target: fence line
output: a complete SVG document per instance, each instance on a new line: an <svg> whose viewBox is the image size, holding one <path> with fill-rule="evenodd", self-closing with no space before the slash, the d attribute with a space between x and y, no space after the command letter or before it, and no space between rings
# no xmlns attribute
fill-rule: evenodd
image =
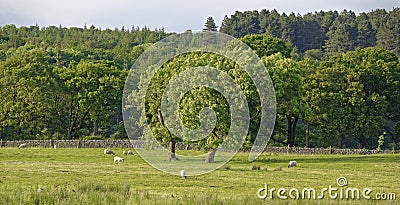
<svg viewBox="0 0 400 205"><path fill-rule="evenodd" d="M140 147L140 141L130 140L28 140L8 141L4 141L0 140L0 147L18 147L20 144L25 143L30 147L53 148L55 144L59 148L131 148ZM331 147L327 148L313 148L291 147L265 147L264 152L278 153L297 154L372 154L385 153L400 154L400 150L383 150L379 151L375 150L359 149L336 149ZM181 143L176 143L176 149L181 150L191 150L195 149L195 145L189 145Z"/></svg>

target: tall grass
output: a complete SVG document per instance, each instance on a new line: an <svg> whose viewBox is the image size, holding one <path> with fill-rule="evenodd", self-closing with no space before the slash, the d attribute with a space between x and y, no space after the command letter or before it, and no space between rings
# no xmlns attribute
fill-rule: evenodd
<svg viewBox="0 0 400 205"><path fill-rule="evenodd" d="M157 170L146 163L136 154L132 156L125 156L125 162L120 164L114 164L112 156L104 155L102 149L45 149L35 148L20 150L12 148L0 148L0 204L399 204L400 196L400 185L398 181L400 177L400 156L388 154L384 155L293 155L265 153L253 162L246 161L248 157L246 153L239 153L230 162L219 169L206 175L194 176L184 180L180 177L171 175ZM335 186L338 176L343 176L347 178L349 187L364 188L368 187L377 192L395 192L398 200L334 200L327 198L320 200L296 200L290 199L284 200L276 198L259 199L256 192L267 183L269 187L277 188L302 188L311 187L319 190L330 185ZM297 167L288 169L286 164L291 160L297 160ZM121 157L122 149L115 149L116 154Z"/></svg>

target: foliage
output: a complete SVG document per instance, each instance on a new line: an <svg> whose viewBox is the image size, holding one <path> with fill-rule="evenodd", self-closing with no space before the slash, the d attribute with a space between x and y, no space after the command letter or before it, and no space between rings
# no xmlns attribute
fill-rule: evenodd
<svg viewBox="0 0 400 205"><path fill-rule="evenodd" d="M68 111L68 116L65 116L67 121L67 139L73 138L82 127L86 120L89 119L94 123L93 133L97 136L99 120L107 126L107 116L112 115L116 115L121 109L119 103L122 97L122 90L127 72L119 69L110 62L104 61L88 61L82 60L78 63L73 63L67 68L60 68L56 70L60 80L64 82L63 87L66 100L69 103L64 106Z"/></svg>
<svg viewBox="0 0 400 205"><path fill-rule="evenodd" d="M47 63L48 58L43 49L34 49L26 47L21 47L16 50L4 61L0 62L0 84L2 97L0 103L0 127L3 131L5 135L11 135L18 139L30 138L32 136L41 135L44 130L49 129L52 131L57 131L57 128L48 126L54 118L48 111L52 109L52 93L54 90L54 80L52 72L52 66Z"/></svg>
<svg viewBox="0 0 400 205"><path fill-rule="evenodd" d="M392 99L397 98L398 94L396 87L400 79L398 73L399 68L398 59L392 53L376 48L367 48L365 49L356 49L356 51L334 56L328 60L321 63L316 71L310 77L310 99L314 101L317 106L317 114L321 126L336 134L337 146L342 147L346 140L348 146L352 147L351 141L356 141L359 147L366 147L370 148L374 147L375 141L373 136L378 136L384 127L384 123L385 119L390 120L389 116L394 116L393 111L398 109L394 106Z"/></svg>
<svg viewBox="0 0 400 205"><path fill-rule="evenodd" d="M245 11L243 12L237 11L229 17L225 16L220 27L219 31L233 36L239 38L249 34L262 34L266 33L292 43L302 53L308 50L316 49L325 51L328 56L334 55L337 52L344 52L353 50L357 47L365 48L377 45L387 50L392 51L399 55L400 42L399 41L400 29L399 31L400 12L400 8L394 8L390 12L383 9L379 9L366 13L361 13L357 15L352 11L343 10L342 12L334 11L322 11L301 15L293 13L288 14L284 13L279 14L275 9L271 10L264 9L260 11Z"/></svg>
<svg viewBox="0 0 400 205"><path fill-rule="evenodd" d="M103 140L104 138L103 137L98 135L96 136L90 135L92 136L87 136L81 137L81 140Z"/></svg>
<svg viewBox="0 0 400 205"><path fill-rule="evenodd" d="M379 151L383 150L382 149L382 147L385 141L385 133L381 134L383 135L379 135L378 140L378 145L376 150Z"/></svg>
<svg viewBox="0 0 400 205"><path fill-rule="evenodd" d="M264 34L249 34L240 39L240 40L248 45L260 58L265 56L269 56L276 53L280 52L284 57L290 57L293 48L290 44L278 38L275 38L270 35Z"/></svg>
<svg viewBox="0 0 400 205"><path fill-rule="evenodd" d="M400 112L398 104L400 97L399 87L400 79L399 46L399 8L388 11L381 9L356 15L350 11L324 11L302 15L279 13L275 10L237 12L230 17L226 17L219 30L235 36L250 46L263 61L271 75L277 95L278 115L274 132L276 140L290 145L315 147L322 146L376 148L377 136L384 131L388 134L383 148L389 144L395 147L400 147ZM4 140L27 139L70 139L93 135L117 139L126 138L121 113L121 95L127 71L142 52L155 42L169 35L161 29L152 31L147 28L100 29L93 26L80 28L73 27L69 28L52 26L41 28L37 25L28 27L11 25L0 26L0 91L2 95L0 102L0 138ZM172 139L180 141L159 124L157 113L160 97L170 78L192 66L209 66L219 68L237 81L247 98L251 116L250 129L246 137L245 146L251 147L259 127L259 96L252 81L239 66L227 59L207 53L196 52L176 57L164 65L152 81L153 85L149 91L153 95L147 95L147 118L160 141L166 143ZM181 101L180 116L188 127L195 128L200 122L198 115L202 107L209 107L220 113L214 134L199 142L203 149L212 150L220 144L230 126L229 108L222 95L212 89L196 88L187 93ZM214 30L213 21L210 16L205 27Z"/></svg>
<svg viewBox="0 0 400 205"><path fill-rule="evenodd" d="M217 31L217 27L213 18L212 17L208 17L203 29L203 31Z"/></svg>
<svg viewBox="0 0 400 205"><path fill-rule="evenodd" d="M298 122L299 118L304 118L308 111L308 107L304 100L304 85L303 81L304 71L300 64L288 58L284 58L280 53L274 55L262 58L263 63L268 70L274 85L277 105L277 119L275 132L283 132L279 128L283 121L287 126L286 130L287 134L287 143L291 146L295 146L295 129Z"/></svg>
<svg viewBox="0 0 400 205"><path fill-rule="evenodd" d="M162 30L151 31L147 28L118 29L112 30L108 29L102 30L93 26L81 28L68 28L51 26L42 28L38 26L22 27L18 28L14 25L7 25L0 28L0 83L2 98L0 102L0 138L9 140L16 139L66 139L77 138L93 134L103 134L107 139L122 122L121 105L121 94L128 68L130 68L138 56L151 44L168 35ZM127 137L123 134L117 134L121 137Z"/></svg>
<svg viewBox="0 0 400 205"><path fill-rule="evenodd" d="M234 79L242 90L249 103L250 112L253 117L250 123L250 128L249 135L253 141L258 130L258 125L260 117L257 110L260 105L260 101L254 84L247 73L234 62L220 55L202 52L195 52L178 56L164 65L153 77L146 94L146 114L148 122L156 139L165 144L171 141L180 141L181 139L171 134L162 123L159 118L159 111L161 107L161 100L168 83L172 78L188 69L203 66L214 67L227 73L230 77ZM207 151L217 149L219 145L223 142L228 133L231 123L230 108L227 101L222 94L213 89L205 87L197 87L186 93L180 101L179 108L179 114L183 125L190 129L195 129L201 125L199 115L201 110L205 107L213 110L216 114L216 125L210 134L201 140L196 141L200 147ZM192 82L197 82L201 80L196 78L197 74L193 74ZM185 83L190 84L189 79L186 79ZM186 143L194 143L187 140ZM169 97L175 98L173 95ZM231 92L227 89L226 92ZM234 96L229 96L234 99Z"/></svg>

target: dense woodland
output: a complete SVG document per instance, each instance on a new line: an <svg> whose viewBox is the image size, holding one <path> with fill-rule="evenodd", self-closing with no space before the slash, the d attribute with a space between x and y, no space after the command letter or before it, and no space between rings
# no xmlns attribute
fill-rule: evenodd
<svg viewBox="0 0 400 205"><path fill-rule="evenodd" d="M2 139L74 139L89 136L98 136L118 138L126 137L122 121L121 110L121 103L122 91L128 70L133 64L136 58L151 44L167 36L163 30L151 31L147 28L117 29L112 30L108 29L102 30L93 26L81 28L48 27L42 28L35 26L17 28L13 25L6 25L0 29L0 75L1 93L2 97L0 103L0 132Z"/></svg>
<svg viewBox="0 0 400 205"><path fill-rule="evenodd" d="M206 21L204 30L219 31L235 36L252 48L261 59L268 70L275 87L277 106L277 120L270 144L285 146L371 148L400 148L400 59L400 8L389 11L379 10L359 14L349 11L324 11L300 15L279 13L274 10L237 12L224 20L219 28L210 16ZM169 35L162 29L151 30L147 28L100 29L93 26L80 28L67 28L60 26L41 27L37 26L21 27L6 25L0 28L0 138L4 140L25 139L119 139L126 138L121 111L122 91L128 71L140 54L153 43ZM229 115L223 98L212 90L196 89L184 98L181 105L195 113L181 112L182 117L188 127L195 126L198 121L196 112L203 106L214 107L223 114L213 135L199 143L206 149L214 149L229 128ZM217 56L206 53L194 53L183 57L197 60L185 61L178 57L164 66L164 71L170 75L178 74L185 67L204 65L214 66L226 71L235 79L241 81L235 64ZM158 116L159 104L157 100L147 108L148 121L162 142L180 141L162 128ZM259 125L258 95L252 94L250 106L252 117L245 145L250 148ZM157 76L153 81L159 90L166 86L167 79ZM152 95L148 94L149 102L156 98L158 90L154 90ZM250 83L244 84L250 94L255 87Z"/></svg>
<svg viewBox="0 0 400 205"><path fill-rule="evenodd" d="M378 46L400 55L400 40L399 36L400 28L400 8L396 8L390 11L379 9L366 13L361 13L357 15L354 12L345 10L341 12L335 11L323 11L301 15L297 15L293 13L288 15L284 13L280 14L275 10L269 11L269 10L237 12L229 17L225 16L219 31L237 37L242 37L248 34L260 34L267 33L291 43L301 52L314 49L325 52L328 55L333 55L338 52L345 52L360 47Z"/></svg>

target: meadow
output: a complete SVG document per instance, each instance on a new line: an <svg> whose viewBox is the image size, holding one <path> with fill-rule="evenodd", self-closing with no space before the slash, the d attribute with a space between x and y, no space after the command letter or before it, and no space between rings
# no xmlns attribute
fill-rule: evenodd
<svg viewBox="0 0 400 205"><path fill-rule="evenodd" d="M124 156L126 162L118 164L113 164L113 156L103 155L103 149L86 148L78 149L63 148L59 149L39 148L20 149L14 148L0 148L0 204L400 204L400 156L395 154L363 155L305 155L264 153L254 162L247 161L249 153L239 153L229 162L219 169L208 174L189 177L185 180L178 176L171 175L158 170L149 165L136 154L132 156ZM341 198L331 199L326 191L323 199L279 199L276 193L279 188L285 189L287 197L290 189L314 188L319 196L322 189L331 187L340 189L337 183L338 177L346 177L348 184L342 188L371 189L370 198L351 199ZM268 192L274 187L273 198L269 193L265 199L260 199L256 193L268 183ZM396 195L396 199L376 200L377 193L388 198ZM291 160L297 160L297 166L293 168L287 168L287 163ZM194 151L177 151L181 154L193 154ZM113 149L120 157L123 149Z"/></svg>

